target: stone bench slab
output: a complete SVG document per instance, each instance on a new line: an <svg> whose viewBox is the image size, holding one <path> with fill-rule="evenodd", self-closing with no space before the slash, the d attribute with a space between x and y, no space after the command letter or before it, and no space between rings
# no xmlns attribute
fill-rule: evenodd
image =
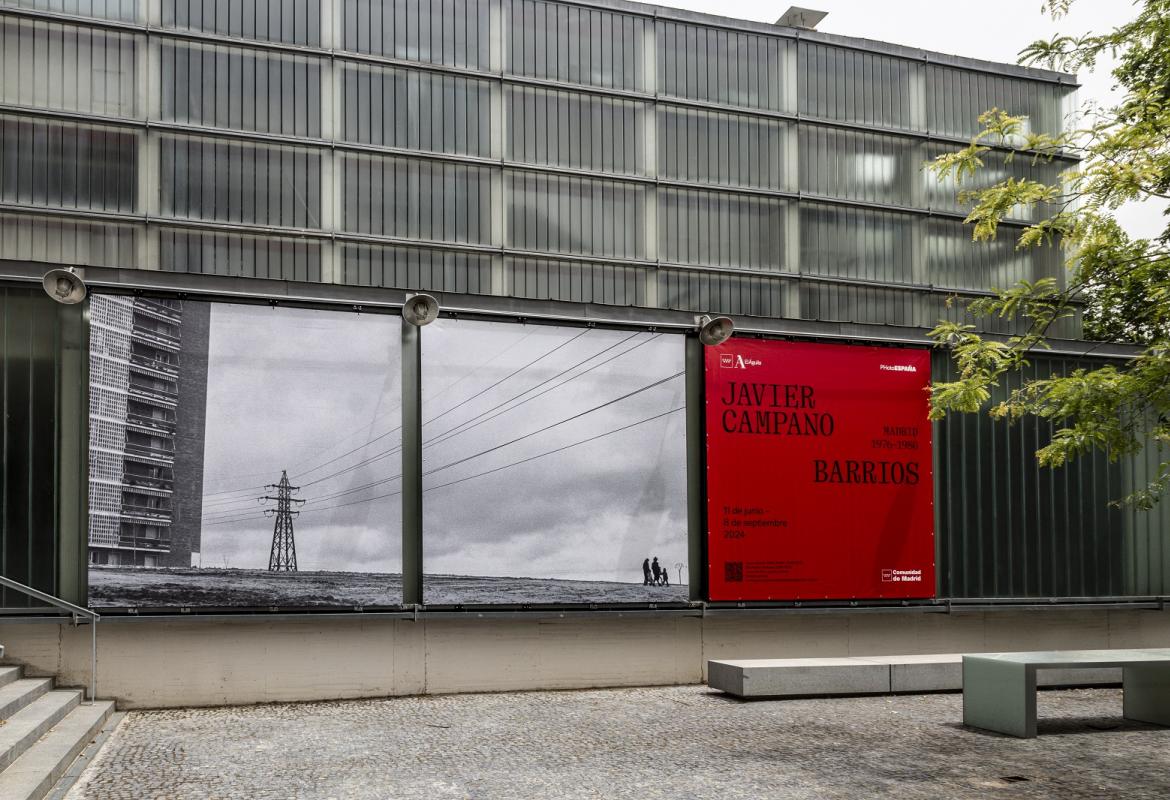
<svg viewBox="0 0 1170 800"><path fill-rule="evenodd" d="M965 725L1023 738L1034 738L1038 733L1036 691L1042 670L1075 672L1122 668L1123 682L1123 716L1127 719L1170 727L1170 649L1119 649L1114 650L1058 651L971 654L963 657L963 720Z"/></svg>
<svg viewBox="0 0 1170 800"><path fill-rule="evenodd" d="M962 654L957 654L778 659L710 660L708 664L708 686L738 697L808 697L815 696L958 691L962 689ZM1116 668L1070 669L1051 668L1038 671L1038 686L1060 687L1121 684L1121 670Z"/></svg>

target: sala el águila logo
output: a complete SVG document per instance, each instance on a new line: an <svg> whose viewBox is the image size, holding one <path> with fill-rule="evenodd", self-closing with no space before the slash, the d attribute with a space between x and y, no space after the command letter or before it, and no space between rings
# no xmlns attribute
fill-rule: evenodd
<svg viewBox="0 0 1170 800"><path fill-rule="evenodd" d="M760 360L738 354L728 353L722 353L720 356L720 367L734 369L746 369L750 367L762 366L763 362Z"/></svg>

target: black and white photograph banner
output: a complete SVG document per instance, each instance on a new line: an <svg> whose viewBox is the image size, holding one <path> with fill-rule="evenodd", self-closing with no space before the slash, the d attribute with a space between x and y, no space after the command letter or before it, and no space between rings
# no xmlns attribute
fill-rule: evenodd
<svg viewBox="0 0 1170 800"><path fill-rule="evenodd" d="M400 420L400 321L397 316L96 294L90 300L90 453L89 600L93 607L279 607L283 608L395 606L401 603Z"/></svg>
<svg viewBox="0 0 1170 800"><path fill-rule="evenodd" d="M423 330L424 601L429 605L626 603L686 601L687 566L684 349L682 337L643 332L442 319Z"/></svg>

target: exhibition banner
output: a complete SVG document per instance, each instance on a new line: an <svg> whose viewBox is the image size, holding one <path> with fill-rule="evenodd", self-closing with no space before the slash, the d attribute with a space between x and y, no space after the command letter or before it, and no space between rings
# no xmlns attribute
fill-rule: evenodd
<svg viewBox="0 0 1170 800"><path fill-rule="evenodd" d="M927 416L931 358L928 350L734 339L706 350L706 407L709 598L714 601L927 598L935 595L931 429Z"/></svg>
<svg viewBox="0 0 1170 800"><path fill-rule="evenodd" d="M427 327L423 341L424 601L428 606L686 603L688 598L686 472L684 348L682 337L650 332L444 318Z"/></svg>
<svg viewBox="0 0 1170 800"><path fill-rule="evenodd" d="M90 421L88 571L88 605L103 609L288 609L393 607L401 604L400 445L400 319L398 315L94 293L90 294Z"/></svg>

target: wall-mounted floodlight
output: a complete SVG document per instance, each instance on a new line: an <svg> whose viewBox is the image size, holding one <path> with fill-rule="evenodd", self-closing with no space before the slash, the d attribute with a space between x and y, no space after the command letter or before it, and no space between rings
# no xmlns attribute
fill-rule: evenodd
<svg viewBox="0 0 1170 800"><path fill-rule="evenodd" d="M82 302L87 294L87 287L83 280L76 273L74 267L53 269L46 273L42 282L43 287L47 294L56 301L63 304L76 304Z"/></svg>
<svg viewBox="0 0 1170 800"><path fill-rule="evenodd" d="M436 298L428 294L415 294L409 296L402 308L402 317L413 326L421 327L431 323L439 316L439 304Z"/></svg>
<svg viewBox="0 0 1170 800"><path fill-rule="evenodd" d="M713 317L709 315L702 315L695 320L699 330L699 339L705 346L713 346L721 344L731 338L734 332L734 323L730 318L723 316Z"/></svg>

